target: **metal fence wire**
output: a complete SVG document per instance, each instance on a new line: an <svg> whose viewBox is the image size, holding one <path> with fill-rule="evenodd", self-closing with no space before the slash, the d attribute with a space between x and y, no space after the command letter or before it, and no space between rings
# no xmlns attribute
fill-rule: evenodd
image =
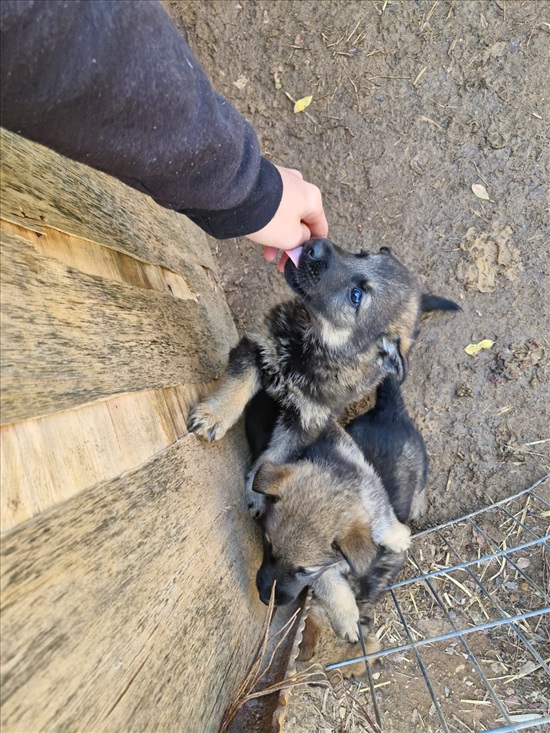
<svg viewBox="0 0 550 733"><path fill-rule="evenodd" d="M424 722L420 729L449 733L487 731L502 733L537 728L550 732L550 482L547 475L527 489L489 507L414 535L403 579L391 586L378 612L379 638L384 650L330 665L328 671L364 660L374 715L380 731L410 731L411 720ZM378 672L375 660L382 660L383 673Z"/></svg>

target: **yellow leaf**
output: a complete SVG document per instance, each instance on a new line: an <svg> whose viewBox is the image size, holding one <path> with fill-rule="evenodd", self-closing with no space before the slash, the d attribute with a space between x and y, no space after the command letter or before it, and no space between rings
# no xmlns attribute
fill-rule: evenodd
<svg viewBox="0 0 550 733"><path fill-rule="evenodd" d="M305 109L311 104L312 100L312 95L297 100L294 105L294 114L301 112Z"/></svg>
<svg viewBox="0 0 550 733"><path fill-rule="evenodd" d="M489 195L485 187L481 184L472 184L471 188L475 196L483 200L490 201Z"/></svg>
<svg viewBox="0 0 550 733"><path fill-rule="evenodd" d="M488 339L486 339L481 341L476 344L470 344L464 348L466 353L473 356L482 350L491 348L495 342Z"/></svg>

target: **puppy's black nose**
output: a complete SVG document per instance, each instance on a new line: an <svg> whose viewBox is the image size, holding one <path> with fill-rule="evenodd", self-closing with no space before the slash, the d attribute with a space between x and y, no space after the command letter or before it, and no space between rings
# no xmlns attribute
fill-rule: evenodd
<svg viewBox="0 0 550 733"><path fill-rule="evenodd" d="M263 565L259 570L256 577L256 584L260 599L264 604L268 605L270 600L271 592L273 581L270 574L265 571Z"/></svg>
<svg viewBox="0 0 550 733"><path fill-rule="evenodd" d="M269 592L264 589L262 589L259 593L260 599L263 604L268 605L269 605L271 594L269 590Z"/></svg>
<svg viewBox="0 0 550 733"><path fill-rule="evenodd" d="M315 261L320 261L326 258L329 253L329 247L327 241L322 239L311 239L304 246L304 252L308 259Z"/></svg>

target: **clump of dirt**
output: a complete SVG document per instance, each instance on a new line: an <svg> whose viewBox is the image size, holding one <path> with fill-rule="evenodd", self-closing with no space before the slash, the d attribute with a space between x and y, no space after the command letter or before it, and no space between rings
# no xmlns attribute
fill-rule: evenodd
<svg viewBox="0 0 550 733"><path fill-rule="evenodd" d="M512 344L497 351L494 358L494 363L489 367L493 375L492 381L495 386L502 380L514 380L523 379L529 384L535 383L540 379L539 370L545 365L545 350L543 346L535 341L529 341L524 343Z"/></svg>
<svg viewBox="0 0 550 733"><path fill-rule="evenodd" d="M548 206L550 89L547 61L549 26L541 3L506 0L419 0L415 2L343 0L289 2L282 0L170 0L166 7L186 36L213 83L255 126L264 154L278 164L296 168L321 188L332 239L352 252L390 244L396 255L419 275L427 291L455 299L464 308L460 315L433 315L424 321L404 390L409 411L425 438L430 458L428 526L456 517L526 488L548 470L550 382L548 332L550 217ZM240 333L257 325L268 308L290 294L280 273L262 260L261 248L244 239L212 243L226 295ZM437 720L430 716L400 730L437 730ZM463 348L486 338L496 344L472 357ZM416 672L410 670L399 694L413 693ZM292 101L312 95L312 104L295 115ZM476 198L471 184L483 184L490 200ZM334 730L320 719L303 731Z"/></svg>
<svg viewBox="0 0 550 733"><path fill-rule="evenodd" d="M465 239L461 244L461 249L468 254L467 260L460 262L457 272L459 279L463 281L467 289L475 289L483 293L489 293L494 292L497 286L497 277L501 275L513 282L518 278L518 271L522 269L521 256L518 248L513 245L511 241L512 230L510 226L501 227L497 224L493 223L491 231L478 233L474 226L467 231Z"/></svg>

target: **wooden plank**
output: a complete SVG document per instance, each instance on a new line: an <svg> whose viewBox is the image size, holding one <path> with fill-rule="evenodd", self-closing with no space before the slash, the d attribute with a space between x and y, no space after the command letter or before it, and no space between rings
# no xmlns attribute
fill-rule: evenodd
<svg viewBox="0 0 550 733"><path fill-rule="evenodd" d="M90 487L118 476L145 463L152 455L173 443L187 431L185 420L191 405L196 403L209 389L211 385L180 385L170 388L122 394L68 411L55 413L41 418L5 425L0 428L0 481L2 488L1 499L0 530L3 532Z"/></svg>
<svg viewBox="0 0 550 733"><path fill-rule="evenodd" d="M1 128L0 143L2 152L0 190L1 211L4 218L31 228L51 227L104 245L133 256L142 261L160 265L181 275L188 281L199 284L198 290L206 290L206 280L211 279L215 283L215 269L205 234L184 216L160 207L149 197L130 188L114 178L59 155L48 149Z"/></svg>
<svg viewBox="0 0 550 733"><path fill-rule="evenodd" d="M197 294L193 292L183 277L163 267L142 262L133 257L88 240L48 227L41 227L40 231L0 218L0 226L3 231L22 237L33 244L35 250L45 257L51 257L86 274L99 276L145 289L150 289L169 294L183 300L198 300Z"/></svg>
<svg viewBox="0 0 550 733"><path fill-rule="evenodd" d="M244 438L238 429L214 446L204 445L191 434L152 458L146 465L117 479L95 487L8 533L2 540L2 731L9 732L63 730L106 732L135 731L181 731L201 733L216 732L226 701L243 677L250 651L256 643L264 610L257 598L253 580L260 561L260 543L251 521L242 507Z"/></svg>
<svg viewBox="0 0 550 733"><path fill-rule="evenodd" d="M243 507L244 439L240 427L213 447L186 433L185 419L189 405L222 370L236 333L216 275L205 235L183 217L167 211L118 182L9 133L2 133L2 286L0 291L2 315L2 487L3 491L2 588L1 729L20 733L33 731L216 731L229 698L240 682L258 637L263 611L253 581L260 561L260 537Z"/></svg>
<svg viewBox="0 0 550 733"><path fill-rule="evenodd" d="M123 282L86 274L54 258L41 255L28 240L2 231L1 334L2 362L2 424L60 411L122 392L146 389L159 389L184 383L206 382L220 374L224 367L228 351L237 336L233 325L228 325L218 298L180 301L171 294L138 288Z"/></svg>

